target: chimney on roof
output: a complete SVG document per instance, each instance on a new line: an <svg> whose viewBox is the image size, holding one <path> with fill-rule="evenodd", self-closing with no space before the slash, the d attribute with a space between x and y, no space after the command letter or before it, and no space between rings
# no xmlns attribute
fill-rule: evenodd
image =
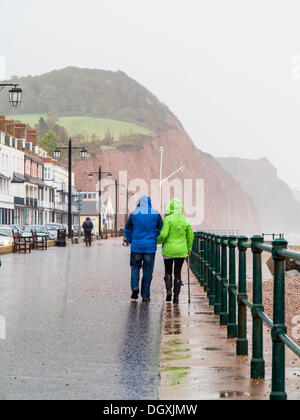
<svg viewBox="0 0 300 420"><path fill-rule="evenodd" d="M6 130L5 131L12 136L15 136L15 127L14 120L6 120L5 122L6 126Z"/></svg>
<svg viewBox="0 0 300 420"><path fill-rule="evenodd" d="M33 146L34 145L37 145L37 131L33 129L27 129L26 132L26 142L31 142Z"/></svg>
<svg viewBox="0 0 300 420"><path fill-rule="evenodd" d="M26 124L20 123L16 123L15 126L15 137L21 139L26 137Z"/></svg>
<svg viewBox="0 0 300 420"><path fill-rule="evenodd" d="M4 132L5 132L5 126L6 128L5 121L5 116L0 116L0 130Z"/></svg>

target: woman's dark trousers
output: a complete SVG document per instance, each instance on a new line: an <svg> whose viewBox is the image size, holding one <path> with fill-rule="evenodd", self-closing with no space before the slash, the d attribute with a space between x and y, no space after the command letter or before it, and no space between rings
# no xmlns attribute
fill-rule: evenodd
<svg viewBox="0 0 300 420"><path fill-rule="evenodd" d="M164 259L165 269L165 281L167 293L166 301L172 301L172 286L173 288L173 302L178 304L178 298L180 293L181 285L181 272L183 264L185 259L183 258L173 258L169 259ZM173 271L173 266L174 268L174 288L173 285L172 277Z"/></svg>

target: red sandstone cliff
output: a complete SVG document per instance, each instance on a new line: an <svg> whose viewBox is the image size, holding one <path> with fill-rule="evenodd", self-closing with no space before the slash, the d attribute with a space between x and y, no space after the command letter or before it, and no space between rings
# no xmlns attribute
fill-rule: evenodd
<svg viewBox="0 0 300 420"><path fill-rule="evenodd" d="M87 161L78 161L73 165L76 176L76 187L84 191L96 188L97 175L92 183L87 183L87 177L90 170L97 171L100 164L103 170L112 171L114 179L118 177L118 170L128 170L128 181L134 178L143 178L150 184L150 180L159 178L160 147L163 146L166 151L164 155L164 176L168 175L182 165L185 165L184 173L179 175L178 178L204 179L205 185L205 218L203 224L196 227L212 229L238 229L240 233L260 233L259 217L251 197L243 191L241 187L228 172L226 172L213 156L202 152L196 148L192 141L175 117L170 116L167 122L175 128L165 130L159 135L155 136L152 144L147 142L142 150L133 150L121 151L109 150L103 151L99 150L99 154L89 157Z"/></svg>

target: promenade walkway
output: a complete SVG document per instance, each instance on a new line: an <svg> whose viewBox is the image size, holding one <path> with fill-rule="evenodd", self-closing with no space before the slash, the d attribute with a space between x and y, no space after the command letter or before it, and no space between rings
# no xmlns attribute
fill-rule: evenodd
<svg viewBox="0 0 300 420"><path fill-rule="evenodd" d="M227 327L219 326L219 316L213 314L213 309L208 304L207 295L191 273L191 304L188 304L187 269L185 265L184 278L185 285L182 289L180 303L177 307L168 304L164 305L161 369L160 399L201 400L268 400L271 387L271 344L270 334L266 327L264 347L264 356L266 364L266 380L250 380L251 342L251 313L248 317L249 357L240 357L235 356L236 346L236 339L227 339ZM300 399L300 359L287 349L286 389L289 399Z"/></svg>
<svg viewBox="0 0 300 420"><path fill-rule="evenodd" d="M164 302L163 261L158 250L150 305L131 301L129 282L130 273L129 260L130 249L122 246L120 238L104 241L95 241L90 249L81 244L71 245L66 248L50 248L46 251L35 251L30 254L10 254L2 256L2 266L0 270L0 315L5 317L7 325L6 340L0 340L0 399L102 399L109 400L180 399L268 399L270 388L271 344L269 334L265 334L266 381L250 380L250 357L235 357L235 340L227 340L226 327L220 327L218 319L208 305L206 295L191 273L191 304L188 305L187 268L185 263L183 274L183 285L179 306ZM287 391L289 399L300 399L300 368L299 359L287 350Z"/></svg>
<svg viewBox="0 0 300 420"><path fill-rule="evenodd" d="M151 305L130 301L130 285L129 248L123 247L120 238L104 241L95 241L90 249L81 244L68 246L64 248L50 248L46 251L35 251L30 254L11 254L2 256L2 266L0 270L0 315L5 316L7 327L6 340L0 340L0 399L103 399L107 400L122 399L157 399L159 387L159 370L162 312L163 303L161 277L162 260L158 257L152 291Z"/></svg>

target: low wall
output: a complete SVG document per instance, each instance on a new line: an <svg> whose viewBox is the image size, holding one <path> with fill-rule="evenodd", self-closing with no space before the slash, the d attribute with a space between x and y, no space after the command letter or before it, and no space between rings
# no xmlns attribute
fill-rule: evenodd
<svg viewBox="0 0 300 420"><path fill-rule="evenodd" d="M13 246L11 245L7 246L0 246L0 255L9 254L9 253L13 253ZM56 246L56 241L54 240L48 240L47 245L48 243L48 247L51 247ZM68 245L72 244L72 241L68 239L67 238L67 243ZM80 242L82 242L83 239L81 238ZM96 239L97 238L93 239L96 240Z"/></svg>
<svg viewBox="0 0 300 420"><path fill-rule="evenodd" d="M13 252L13 246L9 245L10 246L0 246L0 255L11 253Z"/></svg>

